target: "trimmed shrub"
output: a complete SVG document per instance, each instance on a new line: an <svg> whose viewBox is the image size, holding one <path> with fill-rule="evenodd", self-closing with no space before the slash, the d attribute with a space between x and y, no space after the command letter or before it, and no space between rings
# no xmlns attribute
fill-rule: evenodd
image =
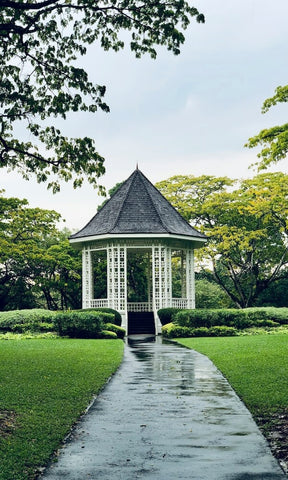
<svg viewBox="0 0 288 480"><path fill-rule="evenodd" d="M15 324L10 330L16 333L35 332L52 332L54 329L54 324L52 323L42 322L32 322L28 323L20 324Z"/></svg>
<svg viewBox="0 0 288 480"><path fill-rule="evenodd" d="M223 336L236 336L237 334L237 329L233 327L221 326L214 326L209 329L209 336L214 336L218 337Z"/></svg>
<svg viewBox="0 0 288 480"><path fill-rule="evenodd" d="M101 335L99 338L108 339L116 339L118 338L116 333L112 331L104 330L102 330Z"/></svg>
<svg viewBox="0 0 288 480"><path fill-rule="evenodd" d="M101 338L101 333L104 326L103 317L104 313L100 314L98 312L88 311L82 310L84 311L75 311L58 313L54 319L54 324L57 331L60 336L68 336L72 338ZM109 315L110 319L110 313L105 315Z"/></svg>
<svg viewBox="0 0 288 480"><path fill-rule="evenodd" d="M95 308L83 309L86 311L102 312L111 314L113 315L113 319L107 320L108 323L112 323L116 325L121 326L122 320L121 314L117 311L113 309L106 307L103 307L99 308ZM106 321L105 318L103 319L104 323Z"/></svg>
<svg viewBox="0 0 288 480"><path fill-rule="evenodd" d="M257 326L265 326L276 327L279 323L284 324L286 314L288 311L279 313L277 322L276 324L277 312L272 312L267 308L248 308L243 310L237 309L205 309L183 310L175 314L174 321L177 325L192 328L204 327L209 328L216 326L220 326L233 327L240 330ZM274 309L278 311L283 309Z"/></svg>
<svg viewBox="0 0 288 480"><path fill-rule="evenodd" d="M174 319L175 323L181 326L192 328L204 327L208 328L215 323L216 317L214 310L199 309L195 310L182 310L175 314Z"/></svg>
<svg viewBox="0 0 288 480"><path fill-rule="evenodd" d="M53 320L56 312L48 310L42 309L24 309L22 310L16 310L4 312L0 312L0 331L16 331L21 332L30 330L31 331L47 331L52 329L49 327L53 327Z"/></svg>
<svg viewBox="0 0 288 480"><path fill-rule="evenodd" d="M210 336L209 331L210 333L210 329L206 327L200 327L198 328L193 328L189 329L190 331L189 337L206 337Z"/></svg>
<svg viewBox="0 0 288 480"><path fill-rule="evenodd" d="M167 338L187 337L190 336L191 329L187 327L183 327L176 325L173 323L169 323L162 327L162 335Z"/></svg>
<svg viewBox="0 0 288 480"><path fill-rule="evenodd" d="M158 310L158 312L157 313L159 318L162 325L163 326L167 324L172 322L176 313L182 310L178 308L174 308L170 307L172 308L165 308Z"/></svg>
<svg viewBox="0 0 288 480"><path fill-rule="evenodd" d="M117 337L122 339L125 337L126 331L125 329L117 325L110 323L106 323L105 326L105 330L107 330L116 333Z"/></svg>
<svg viewBox="0 0 288 480"><path fill-rule="evenodd" d="M203 337L236 336L238 331L233 327L221 326L217 326L209 328L205 327L192 328L180 326L171 323L165 325L162 329L162 335L167 338L192 337Z"/></svg>

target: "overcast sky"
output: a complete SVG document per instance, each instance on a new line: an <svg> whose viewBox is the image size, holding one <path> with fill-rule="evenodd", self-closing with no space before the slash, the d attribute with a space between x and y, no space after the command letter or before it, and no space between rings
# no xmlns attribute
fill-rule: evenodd
<svg viewBox="0 0 288 480"><path fill-rule="evenodd" d="M287 84L287 34L288 0L229 0L196 0L191 3L206 15L206 24L198 24L193 21L188 31L181 55L176 57L161 47L156 60L145 57L136 60L128 49L123 52L103 52L95 45L82 61L94 81L107 86L106 102L110 105L111 113L99 112L95 114L74 114L61 126L66 136L89 136L95 139L98 152L105 157L106 175L99 181L108 189L129 176L138 164L143 173L154 183L176 174L211 175L226 175L233 178L244 178L256 174L247 168L257 160L257 149L249 150L243 147L248 139L264 128L287 122L287 106L283 103L264 115L260 111L265 98L272 96L277 86ZM33 179L28 182L23 180L15 173L6 173L2 168L0 187L6 189L6 195L29 199L30 206L57 210L66 220L66 226L73 230L82 228L96 212L97 205L103 201L89 184L85 183L81 189L73 190L72 186L63 185L61 193L54 195ZM288 172L287 163L283 161L276 169Z"/></svg>

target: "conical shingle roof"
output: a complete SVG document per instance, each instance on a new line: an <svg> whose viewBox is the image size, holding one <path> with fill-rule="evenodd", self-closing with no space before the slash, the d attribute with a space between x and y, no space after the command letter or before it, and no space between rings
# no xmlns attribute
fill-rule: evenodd
<svg viewBox="0 0 288 480"><path fill-rule="evenodd" d="M79 239L79 241L85 237L93 237L102 235L141 234L170 234L196 238L201 241L205 241L206 237L189 225L177 211L153 185L143 174L140 170L136 169L131 175L120 187L108 201L83 229L71 236L71 240Z"/></svg>

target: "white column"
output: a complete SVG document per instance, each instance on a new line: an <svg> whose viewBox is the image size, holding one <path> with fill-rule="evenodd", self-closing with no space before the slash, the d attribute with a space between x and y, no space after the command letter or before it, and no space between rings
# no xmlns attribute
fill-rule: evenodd
<svg viewBox="0 0 288 480"><path fill-rule="evenodd" d="M82 309L89 308L91 305L91 301L93 298L93 272L92 263L91 252L89 247L85 247L82 251Z"/></svg>
<svg viewBox="0 0 288 480"><path fill-rule="evenodd" d="M186 251L186 294L188 303L187 308L194 309L195 307L195 283L194 262L194 249L190 249Z"/></svg>

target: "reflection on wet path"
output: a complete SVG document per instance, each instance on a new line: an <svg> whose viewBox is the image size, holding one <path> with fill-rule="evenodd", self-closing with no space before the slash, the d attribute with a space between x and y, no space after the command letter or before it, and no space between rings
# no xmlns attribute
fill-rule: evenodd
<svg viewBox="0 0 288 480"><path fill-rule="evenodd" d="M169 480L193 479L198 480L277 480L285 477L253 421L251 416L223 377L206 357L177 345L163 342L160 337L135 337L128 338L123 364L96 401L75 432L70 442L65 446L57 464L48 469L43 478L47 480L65 479L72 480L134 480L138 479Z"/></svg>

